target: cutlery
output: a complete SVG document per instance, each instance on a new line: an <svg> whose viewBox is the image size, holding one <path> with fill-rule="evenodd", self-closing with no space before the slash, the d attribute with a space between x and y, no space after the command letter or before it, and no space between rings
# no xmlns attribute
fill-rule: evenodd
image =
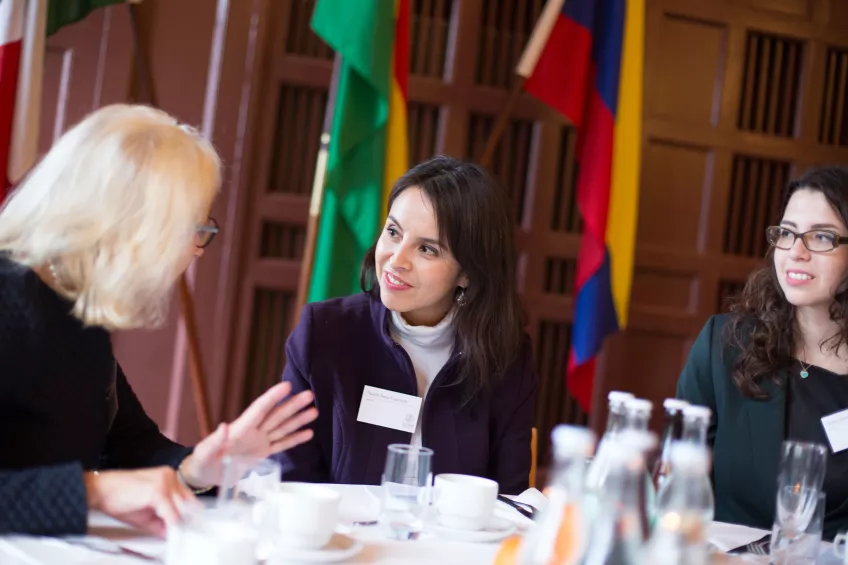
<svg viewBox="0 0 848 565"><path fill-rule="evenodd" d="M757 555L768 555L770 552L771 533L770 533L757 540L741 546L734 548L727 552L728 554L743 553L749 553Z"/></svg>
<svg viewBox="0 0 848 565"><path fill-rule="evenodd" d="M502 502L513 508L521 514L529 519L534 520L539 511L532 505L514 500L500 494L496 497Z"/></svg>

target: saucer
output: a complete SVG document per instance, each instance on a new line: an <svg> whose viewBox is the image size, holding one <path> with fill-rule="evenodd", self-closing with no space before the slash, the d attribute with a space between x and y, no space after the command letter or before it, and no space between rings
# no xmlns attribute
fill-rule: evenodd
<svg viewBox="0 0 848 565"><path fill-rule="evenodd" d="M282 547L278 545L274 547L267 561L267 565L280 565L293 562L304 563L333 563L346 560L360 553L364 548L363 543L352 537L336 532L325 547L314 549Z"/></svg>
<svg viewBox="0 0 848 565"><path fill-rule="evenodd" d="M508 537L517 531L516 525L509 521L500 518L492 517L484 528L480 530L466 530L450 528L438 524L432 525L432 529L438 536L456 541L478 543L498 542Z"/></svg>

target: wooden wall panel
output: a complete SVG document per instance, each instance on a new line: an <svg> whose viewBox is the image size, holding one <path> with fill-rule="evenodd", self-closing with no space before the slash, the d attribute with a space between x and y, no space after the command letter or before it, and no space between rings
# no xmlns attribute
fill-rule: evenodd
<svg viewBox="0 0 848 565"><path fill-rule="evenodd" d="M827 21L827 26L829 30L840 31L844 32L846 24L848 24L848 2L842 2L838 0L832 0L826 5L828 14Z"/></svg>
<svg viewBox="0 0 848 565"><path fill-rule="evenodd" d="M542 0L487 0L482 3L482 17L477 23L481 28L477 53L476 84L504 88L508 88L512 83L513 71L541 12L543 4Z"/></svg>
<svg viewBox="0 0 848 565"><path fill-rule="evenodd" d="M494 154L491 169L494 174L506 188L509 193L515 221L520 224L524 219L528 195L529 168L532 164L532 143L534 131L534 122L529 120L512 120L503 135ZM494 117L477 114L472 114L470 118L468 143L465 155L480 155L494 125Z"/></svg>
<svg viewBox="0 0 848 565"><path fill-rule="evenodd" d="M665 376L678 373L689 345L689 335L680 331L638 329L634 328L623 334L618 334L611 340L610 348L617 355L609 355L605 363L605 385L610 389L630 391L638 396L650 399L661 399L675 394L675 382Z"/></svg>
<svg viewBox="0 0 848 565"><path fill-rule="evenodd" d="M831 47L827 49L826 61L825 82L821 105L821 118L818 130L818 139L821 144L844 146L848 145L848 50Z"/></svg>
<svg viewBox="0 0 848 565"><path fill-rule="evenodd" d="M409 134L408 153L408 159L410 163L417 163L432 157L436 151L437 139L441 121L441 111L438 105L411 102L408 106L407 125Z"/></svg>
<svg viewBox="0 0 848 565"><path fill-rule="evenodd" d="M659 38L657 48L646 61L646 65L657 68L657 80L650 84L650 95L645 102L646 111L653 116L706 126L714 126L717 120L718 98L721 90L717 88L721 81L727 37L726 27L720 24L698 20L672 14L662 16L658 32ZM688 45L688 49L679 49L682 44Z"/></svg>
<svg viewBox="0 0 848 565"><path fill-rule="evenodd" d="M443 77L445 66L445 60L448 47L449 28L454 0L413 0L411 4L412 16L410 24L410 74L438 78Z"/></svg>
<svg viewBox="0 0 848 565"><path fill-rule="evenodd" d="M272 144L270 148L273 156L273 162L268 172L267 192L279 192L310 196L314 177L314 166L309 165L316 163L328 95L326 89L282 84L280 88L274 115L276 121Z"/></svg>
<svg viewBox="0 0 848 565"><path fill-rule="evenodd" d="M745 70L738 116L738 129L781 136L792 137L795 131L799 90L803 57L803 41L753 31L749 31L745 56Z"/></svg>
<svg viewBox="0 0 848 565"><path fill-rule="evenodd" d="M565 374L571 337L571 326L567 323L541 319L537 326L534 338L537 371L541 375ZM568 422L584 426L589 422L587 417L567 392L564 379L549 379L541 380L537 403L537 425L552 422ZM542 461L547 451L547 442L541 441Z"/></svg>
<svg viewBox="0 0 848 565"><path fill-rule="evenodd" d="M640 197L640 219L637 239L639 243L650 244L666 249L670 248L694 251L697 245L704 186L711 167L711 152L708 148L683 145L666 140L649 140L643 151L643 169Z"/></svg>
<svg viewBox="0 0 848 565"><path fill-rule="evenodd" d="M728 212L724 224L725 239L723 253L758 258L764 257L768 247L764 234L767 226L777 223L783 190L789 179L790 163L735 155L731 176Z"/></svg>
<svg viewBox="0 0 848 565"><path fill-rule="evenodd" d="M97 10L81 22L62 29L48 39L45 52L42 109L40 121L39 150L44 153L66 129L80 120L87 114L102 105L125 101L129 95L131 81L132 45L129 37L121 35L130 33L129 18L126 9Z"/></svg>
<svg viewBox="0 0 848 565"><path fill-rule="evenodd" d="M295 299L295 293L259 287L254 290L252 303L249 347L245 370L245 385L242 390L240 403L246 405L280 380L285 363L285 341L289 331L289 324Z"/></svg>
<svg viewBox="0 0 848 565"><path fill-rule="evenodd" d="M284 11L271 16L279 14L281 18L274 20L278 23L273 28L277 28L281 24L286 26L287 36L285 43L285 54L300 55L305 57L329 60L333 60L333 51L310 30L309 25L315 5L315 0L289 0L284 7Z"/></svg>
<svg viewBox="0 0 848 565"><path fill-rule="evenodd" d="M697 289L696 290L695 278L690 274L677 273L654 269L637 267L634 272L631 298L633 302L647 307L682 312L690 311L694 308Z"/></svg>
<svg viewBox="0 0 848 565"><path fill-rule="evenodd" d="M752 9L764 11L787 16L801 20L811 20L814 14L815 0L749 0L749 4Z"/></svg>

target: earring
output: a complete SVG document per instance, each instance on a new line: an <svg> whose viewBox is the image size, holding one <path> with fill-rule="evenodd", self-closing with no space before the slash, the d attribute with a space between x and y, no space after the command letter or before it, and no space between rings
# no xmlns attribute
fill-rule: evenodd
<svg viewBox="0 0 848 565"><path fill-rule="evenodd" d="M455 301L458 307L464 307L467 303L466 292L464 288L460 287L460 288L455 298Z"/></svg>

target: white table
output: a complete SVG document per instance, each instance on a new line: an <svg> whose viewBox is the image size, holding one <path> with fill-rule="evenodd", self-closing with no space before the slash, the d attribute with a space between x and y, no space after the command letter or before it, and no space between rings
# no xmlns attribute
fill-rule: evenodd
<svg viewBox="0 0 848 565"><path fill-rule="evenodd" d="M386 539L384 533L376 526L352 526L353 521L367 521L375 518L379 508L376 487L332 485L343 493L340 519L343 527L348 527L353 536L363 542L365 549L354 558L344 563L352 564L467 565L493 564L499 545L495 543L484 544L454 542L433 537L405 542ZM104 554L79 546L71 545L60 539L25 536L0 537L0 565L144 565L152 562L126 556ZM99 513L92 513L89 519L89 534L109 539L124 547L152 556L160 557L164 555L164 542L132 529ZM708 531L708 539L720 547L736 547L761 538L767 532L743 526L713 523ZM829 551L829 544L823 544L822 558L817 565L836 565L841 562ZM768 563L768 557L745 556L744 562Z"/></svg>

